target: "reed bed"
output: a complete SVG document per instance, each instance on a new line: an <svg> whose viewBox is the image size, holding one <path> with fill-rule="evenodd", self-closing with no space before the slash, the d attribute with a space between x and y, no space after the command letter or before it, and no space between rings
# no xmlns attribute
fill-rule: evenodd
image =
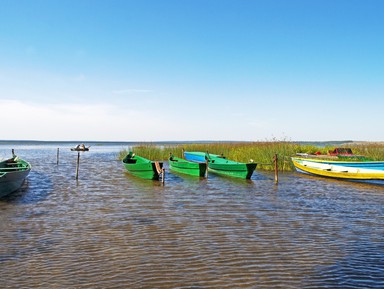
<svg viewBox="0 0 384 289"><path fill-rule="evenodd" d="M384 160L384 144L383 142L377 143L373 143L364 142L360 143L354 143L350 145L355 154L367 156L369 158L376 161Z"/></svg>
<svg viewBox="0 0 384 289"><path fill-rule="evenodd" d="M128 152L132 151L139 155L152 160L164 161L168 159L170 153L178 157L183 157L183 151L197 151L208 152L214 154L222 154L229 159L240 162L248 162L252 161L258 163L257 169L264 170L274 170L274 165L273 161L275 154L278 156L278 165L279 171L291 171L295 169L290 158L298 153L305 153L312 154L319 152L326 155L329 150L335 149L329 146L323 147L312 145L304 145L287 141L266 141L264 142L223 142L207 143L185 144L170 145L142 144L121 151L119 155L120 160L125 157ZM363 155L372 160L384 160L384 143L350 143L339 147L351 147L354 153L359 155Z"/></svg>

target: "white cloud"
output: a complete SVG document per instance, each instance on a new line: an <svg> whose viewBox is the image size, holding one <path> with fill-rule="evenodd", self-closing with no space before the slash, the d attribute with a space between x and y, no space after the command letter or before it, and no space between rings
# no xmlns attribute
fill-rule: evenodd
<svg viewBox="0 0 384 289"><path fill-rule="evenodd" d="M156 116L146 111L142 111L132 110L104 103L94 104L81 104L77 103L57 105L44 105L29 103L23 103L17 100L0 100L0 105L3 109L3 113L0 116L0 122L9 124L2 128L1 139L12 139L21 140L25 139L40 140L134 140L141 140L146 138L150 138L150 132L157 120Z"/></svg>
<svg viewBox="0 0 384 289"><path fill-rule="evenodd" d="M368 140L382 140L382 134L377 133L378 114L360 125L358 120L346 126L342 130L334 129L327 124L306 122L298 118L291 119L287 121L274 117L244 113L243 117L238 117L216 114L220 109L212 110L191 108L187 105L181 110L179 104L173 106L160 101L144 104L135 102L123 101L115 103L106 101L100 102L67 102L51 103L23 102L19 100L0 99L0 106L2 110L0 121L3 125L0 134L0 139L27 140L46 140L57 141L73 140L128 141L195 140L263 140L272 138L295 140L334 140L345 139ZM376 133L376 138L372 138L372 133Z"/></svg>

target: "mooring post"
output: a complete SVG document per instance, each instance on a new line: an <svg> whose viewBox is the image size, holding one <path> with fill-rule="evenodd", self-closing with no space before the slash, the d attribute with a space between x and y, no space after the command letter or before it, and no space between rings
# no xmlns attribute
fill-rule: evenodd
<svg viewBox="0 0 384 289"><path fill-rule="evenodd" d="M80 159L80 152L78 152L77 162L76 171L76 181L78 178L79 167Z"/></svg>
<svg viewBox="0 0 384 289"><path fill-rule="evenodd" d="M162 183L164 186L165 180L165 168L162 168Z"/></svg>
<svg viewBox="0 0 384 289"><path fill-rule="evenodd" d="M209 162L207 158L206 160L206 177L208 180L208 166Z"/></svg>
<svg viewBox="0 0 384 289"><path fill-rule="evenodd" d="M57 148L57 166L59 163L59 148Z"/></svg>
<svg viewBox="0 0 384 289"><path fill-rule="evenodd" d="M274 163L275 179L275 184L278 184L278 156L276 153L274 156Z"/></svg>

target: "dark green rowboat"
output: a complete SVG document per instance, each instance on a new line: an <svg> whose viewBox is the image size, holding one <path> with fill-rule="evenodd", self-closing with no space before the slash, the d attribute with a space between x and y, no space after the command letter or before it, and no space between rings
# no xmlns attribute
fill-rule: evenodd
<svg viewBox="0 0 384 289"><path fill-rule="evenodd" d="M229 160L222 156L201 152L184 152L184 155L187 160L201 162L208 161L208 171L227 176L246 179L250 179L255 169L256 169L257 163L249 162L251 163L243 163Z"/></svg>
<svg viewBox="0 0 384 289"><path fill-rule="evenodd" d="M142 157L138 156L131 152L129 152L127 156L123 160L123 164L127 171L133 175L144 179L159 180L159 177L162 172L163 162L158 162L152 161Z"/></svg>
<svg viewBox="0 0 384 289"><path fill-rule="evenodd" d="M21 159L16 156L11 158L0 162L0 198L5 196L19 189L22 185L25 179L28 175L31 169L31 165L27 162Z"/></svg>
<svg viewBox="0 0 384 289"><path fill-rule="evenodd" d="M199 163L190 161L170 155L169 160L168 158L169 164L169 168L174 171L181 173L190 175L194 176L205 177L206 173L206 170L207 166L205 162L201 162Z"/></svg>

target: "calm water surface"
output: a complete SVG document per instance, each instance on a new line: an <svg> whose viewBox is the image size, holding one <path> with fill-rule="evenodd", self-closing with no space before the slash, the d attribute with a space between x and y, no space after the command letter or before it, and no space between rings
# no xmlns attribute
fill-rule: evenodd
<svg viewBox="0 0 384 289"><path fill-rule="evenodd" d="M331 180L290 173L280 174L279 185L274 185L273 174L257 171L250 181L223 178L211 174L208 180L167 173L164 187L160 182L140 180L127 174L116 156L123 147L118 145L91 146L91 152L81 153L79 180L75 180L77 153L69 151L70 144L54 145L12 145L18 155L32 163L33 169L22 189L0 200L0 279L2 288L265 288L384 288L384 187ZM0 157L9 157L11 147L0 144ZM59 165L55 164L57 147L61 147Z"/></svg>

